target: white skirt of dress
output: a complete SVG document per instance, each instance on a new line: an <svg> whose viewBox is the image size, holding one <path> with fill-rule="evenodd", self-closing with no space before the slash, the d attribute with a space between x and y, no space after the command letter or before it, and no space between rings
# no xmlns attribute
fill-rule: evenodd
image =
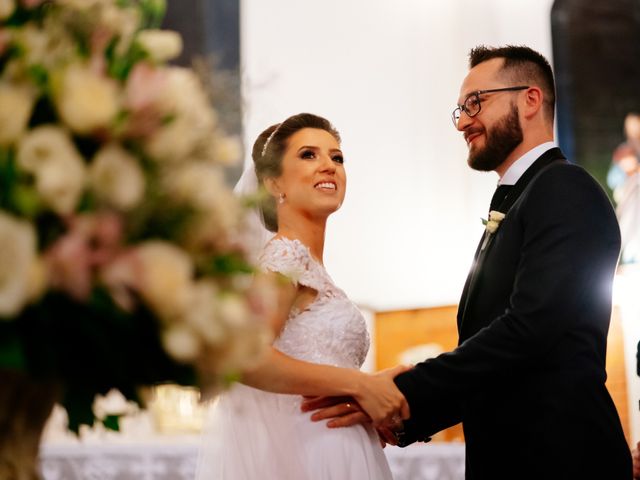
<svg viewBox="0 0 640 480"><path fill-rule="evenodd" d="M326 422L311 422L311 413L300 412L301 396L274 394L237 384L217 399L210 409L202 438L196 478L200 480L254 480L258 479L291 480L344 480L349 479L391 480L392 476L386 458L375 431L371 426L358 425L344 428L331 429L326 426Z"/></svg>

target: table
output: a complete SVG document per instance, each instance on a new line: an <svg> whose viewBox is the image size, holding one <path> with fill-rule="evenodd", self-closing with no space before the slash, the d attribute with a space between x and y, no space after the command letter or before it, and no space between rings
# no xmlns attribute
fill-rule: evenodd
<svg viewBox="0 0 640 480"><path fill-rule="evenodd" d="M45 443L41 450L41 463L44 480L193 480L195 476L199 443L199 436L186 436L132 441L112 441L85 443ZM464 480L464 443L433 443L412 445L406 448L389 447L385 449L395 480Z"/></svg>

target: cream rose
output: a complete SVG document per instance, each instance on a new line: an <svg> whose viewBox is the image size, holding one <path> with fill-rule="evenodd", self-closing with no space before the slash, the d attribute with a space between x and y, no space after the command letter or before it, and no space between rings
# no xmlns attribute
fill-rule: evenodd
<svg viewBox="0 0 640 480"><path fill-rule="evenodd" d="M97 152L90 167L89 173L91 185L97 196L112 205L122 210L128 210L138 205L144 195L145 185L145 177L136 157L117 144L109 144Z"/></svg>
<svg viewBox="0 0 640 480"><path fill-rule="evenodd" d="M86 180L86 170L83 159L76 149L68 133L60 127L45 124L30 131L19 142L17 153L17 162L20 168L34 175L36 179L36 189L45 202L58 214L67 214L72 212L75 208L84 188Z"/></svg>
<svg viewBox="0 0 640 480"><path fill-rule="evenodd" d="M28 301L31 291L30 281L32 273L32 267L36 260L36 233L32 224L18 219L0 210L0 317L10 317L19 313Z"/></svg>
<svg viewBox="0 0 640 480"><path fill-rule="evenodd" d="M169 123L156 131L149 139L146 145L146 149L151 156L161 161L171 161L178 162L189 156L202 145L209 141L214 132L217 119L201 83L194 72L184 68L172 67L166 69L166 80L157 105L158 110L173 118Z"/></svg>
<svg viewBox="0 0 640 480"><path fill-rule="evenodd" d="M501 212L497 211L491 211L489 214L489 218L486 224L486 230L492 234L496 232L499 227L501 221L505 218L505 214Z"/></svg>
<svg viewBox="0 0 640 480"><path fill-rule="evenodd" d="M203 339L205 343L212 346L221 344L226 339L226 329L217 313L218 306L218 302L217 298L218 294L216 286L213 282L202 280L193 285L190 294L189 308L184 312L184 322Z"/></svg>
<svg viewBox="0 0 640 480"><path fill-rule="evenodd" d="M178 324L170 327L163 333L162 338L163 345L169 354L178 361L186 362L190 362L194 360L200 355L201 349L201 343L193 330L189 326Z"/></svg>
<svg viewBox="0 0 640 480"><path fill-rule="evenodd" d="M142 296L151 308L163 319L170 320L179 316L187 309L190 296L190 290L192 285L193 267L191 260L185 252L176 246L167 242L159 241L148 241L136 247L136 255L139 260L141 268L140 281L138 287Z"/></svg>
<svg viewBox="0 0 640 480"><path fill-rule="evenodd" d="M35 96L33 90L26 86L13 85L6 82L0 82L0 146L8 146L17 141L24 132L32 112L35 101Z"/></svg>
<svg viewBox="0 0 640 480"><path fill-rule="evenodd" d="M15 0L0 0L0 20L4 20L10 17L13 13L15 9L16 5Z"/></svg>
<svg viewBox="0 0 640 480"><path fill-rule="evenodd" d="M97 419L102 420L110 415L122 416L135 413L139 410L138 405L131 401L128 401L120 391L116 389L112 389L105 395L96 395L92 407L93 413Z"/></svg>
<svg viewBox="0 0 640 480"><path fill-rule="evenodd" d="M218 135L213 142L212 154L214 162L227 166L236 165L241 158L242 154L242 146L240 140L234 136L228 136Z"/></svg>
<svg viewBox="0 0 640 480"><path fill-rule="evenodd" d="M118 87L115 81L104 76L97 74L87 67L75 64L66 68L62 75L60 89L56 97L56 106L64 122L75 132L85 134L100 129L110 127L120 107L120 98Z"/></svg>
<svg viewBox="0 0 640 480"><path fill-rule="evenodd" d="M199 162L191 162L171 171L171 175L166 178L166 183L168 191L178 200L189 204L201 210L208 210L219 200L220 192L230 190L225 185L222 171L217 167Z"/></svg>
<svg viewBox="0 0 640 480"><path fill-rule="evenodd" d="M238 328L248 324L252 318L252 313L243 298L238 295L229 293L220 296L218 303L218 314L224 323L232 327Z"/></svg>
<svg viewBox="0 0 640 480"><path fill-rule="evenodd" d="M180 55L183 47L182 38L178 32L166 30L147 29L139 32L137 36L137 41L150 56L154 60L158 62L164 62L172 59Z"/></svg>

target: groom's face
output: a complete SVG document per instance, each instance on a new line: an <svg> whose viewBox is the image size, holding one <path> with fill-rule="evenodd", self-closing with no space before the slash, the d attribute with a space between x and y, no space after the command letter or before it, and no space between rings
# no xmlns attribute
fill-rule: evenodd
<svg viewBox="0 0 640 480"><path fill-rule="evenodd" d="M469 149L468 163L471 168L483 171L495 170L508 159L511 154L523 140L523 134L519 116L519 111L514 96L518 92L498 92L480 95L481 109L473 118L462 112L456 128L463 133ZM503 63L503 59L493 59L479 64L471 70L465 79L461 88L458 104L462 104L469 95L476 91L498 88L511 87L498 75Z"/></svg>

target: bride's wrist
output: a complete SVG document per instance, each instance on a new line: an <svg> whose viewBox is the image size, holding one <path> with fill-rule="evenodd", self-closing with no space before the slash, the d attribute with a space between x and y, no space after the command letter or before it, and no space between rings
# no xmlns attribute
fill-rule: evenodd
<svg viewBox="0 0 640 480"><path fill-rule="evenodd" d="M357 400L363 397L366 389L366 383L369 375L363 372L357 370L353 370L353 379L349 382L349 387L347 392L345 392L345 395L350 396Z"/></svg>

